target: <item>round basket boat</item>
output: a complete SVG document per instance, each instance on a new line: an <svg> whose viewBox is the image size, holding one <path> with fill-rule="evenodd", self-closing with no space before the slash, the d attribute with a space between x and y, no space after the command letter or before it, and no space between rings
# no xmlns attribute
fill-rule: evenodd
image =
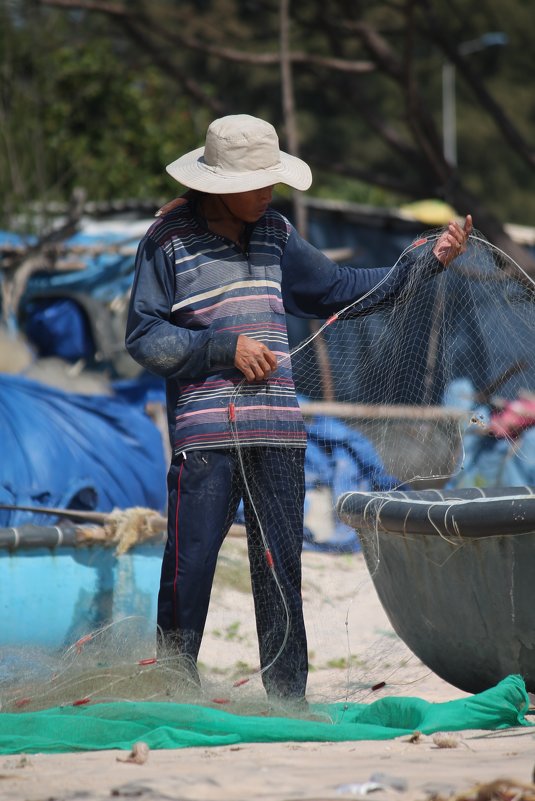
<svg viewBox="0 0 535 801"><path fill-rule="evenodd" d="M535 692L535 487L500 487L479 489L372 492L349 492L339 498L337 505L338 516L358 532L366 562L380 600L396 632L421 661L446 681L467 692L476 693L491 687L509 674L521 674L529 692Z"/></svg>

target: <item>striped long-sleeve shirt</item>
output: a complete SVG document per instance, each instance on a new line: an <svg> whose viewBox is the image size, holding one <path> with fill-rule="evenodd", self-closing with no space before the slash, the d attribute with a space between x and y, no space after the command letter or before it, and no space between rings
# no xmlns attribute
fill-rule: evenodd
<svg viewBox="0 0 535 801"><path fill-rule="evenodd" d="M361 297L367 296L356 308L358 314L383 303L397 293L405 281L412 261L405 259L394 269L361 269L336 265L299 236L285 217L271 209L250 229L246 253L228 239L209 231L197 213L194 200L157 219L139 245L127 327L126 346L132 357L148 370L166 379L168 414L175 454L201 448L228 448L238 439L241 445L266 445L282 447L305 447L306 435L294 388L287 335L285 311L301 317L327 317ZM248 385L233 363L239 334L261 341L277 356L278 369L265 381Z"/></svg>

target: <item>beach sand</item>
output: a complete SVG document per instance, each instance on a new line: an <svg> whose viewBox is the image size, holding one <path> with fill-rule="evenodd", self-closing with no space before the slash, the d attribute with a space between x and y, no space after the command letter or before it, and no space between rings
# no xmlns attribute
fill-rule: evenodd
<svg viewBox="0 0 535 801"><path fill-rule="evenodd" d="M290 798L314 801L372 796L374 800L467 797L484 799L534 799L535 729L521 727L498 732L470 731L389 740L334 743L303 743L251 744L150 751L143 765L126 761L127 752L118 751L0 756L0 799L7 801L59 801L125 798L224 801L283 801ZM309 700L369 703L386 695L415 696L435 703L467 696L435 675L405 648L395 635L377 597L361 554L340 555L305 552L303 559L303 595L311 657ZM254 671L257 654L251 599L249 595L245 546L240 539L230 539L223 547L200 657L201 673L208 693L226 694L230 711L238 711L248 697L258 699L262 692L259 678L252 678L242 690L232 687L236 678ZM470 792L474 787L500 779L508 780L511 792L499 794ZM384 686L374 692L371 687L384 681Z"/></svg>

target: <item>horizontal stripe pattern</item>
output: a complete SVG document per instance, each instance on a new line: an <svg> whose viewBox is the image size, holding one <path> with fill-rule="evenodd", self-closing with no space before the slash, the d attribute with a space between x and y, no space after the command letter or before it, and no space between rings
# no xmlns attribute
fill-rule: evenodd
<svg viewBox="0 0 535 801"><path fill-rule="evenodd" d="M193 304L200 303L205 300L232 293L236 298L241 298L243 293L239 290L250 290L259 287L264 288L269 287L280 290L280 284L273 281L251 280L242 280L221 286L201 293L196 295L191 295L187 298L173 305L172 310L173 312L189 304Z"/></svg>
<svg viewBox="0 0 535 801"><path fill-rule="evenodd" d="M269 381L248 385L236 368L220 368L199 379L177 381L174 450L178 452L201 448L223 448L232 446L237 440L241 445L306 447L306 435L293 381L281 287L280 261L291 229L287 220L280 214L270 209L252 230L246 255L229 241L206 230L189 202L157 222L149 234L165 252L175 268L175 294L172 306L172 321L179 326L196 330L209 329L216 343L218 335L241 334L263 343L277 356L278 368Z"/></svg>
<svg viewBox="0 0 535 801"><path fill-rule="evenodd" d="M282 301L268 294L262 295L257 294L249 296L245 295L225 298L211 305L181 313L177 319L180 324L186 327L195 326L209 327L217 321L225 320L231 317L240 317L258 315L263 314L270 305L277 315L284 312Z"/></svg>

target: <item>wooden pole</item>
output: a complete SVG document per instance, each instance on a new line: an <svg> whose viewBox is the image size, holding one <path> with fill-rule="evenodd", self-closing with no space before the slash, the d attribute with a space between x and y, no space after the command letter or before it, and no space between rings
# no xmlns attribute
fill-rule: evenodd
<svg viewBox="0 0 535 801"><path fill-rule="evenodd" d="M282 103L288 151L294 156L299 157L299 142L295 110L295 100L290 53L290 0L280 0L280 53L281 75ZM322 393L324 400L331 401L335 399L332 376L326 343L321 333L317 333L319 326L316 321L310 321L309 325L311 333L315 335L313 342L321 377ZM296 228L302 237L307 238L307 210L302 193L298 191L293 191L292 198Z"/></svg>
<svg viewBox="0 0 535 801"><path fill-rule="evenodd" d="M466 417L466 412L453 408L438 406L416 406L412 405L364 404L317 402L304 402L299 405L304 416L322 415L336 417L343 419L395 419L418 420L436 420L445 419L460 420Z"/></svg>

